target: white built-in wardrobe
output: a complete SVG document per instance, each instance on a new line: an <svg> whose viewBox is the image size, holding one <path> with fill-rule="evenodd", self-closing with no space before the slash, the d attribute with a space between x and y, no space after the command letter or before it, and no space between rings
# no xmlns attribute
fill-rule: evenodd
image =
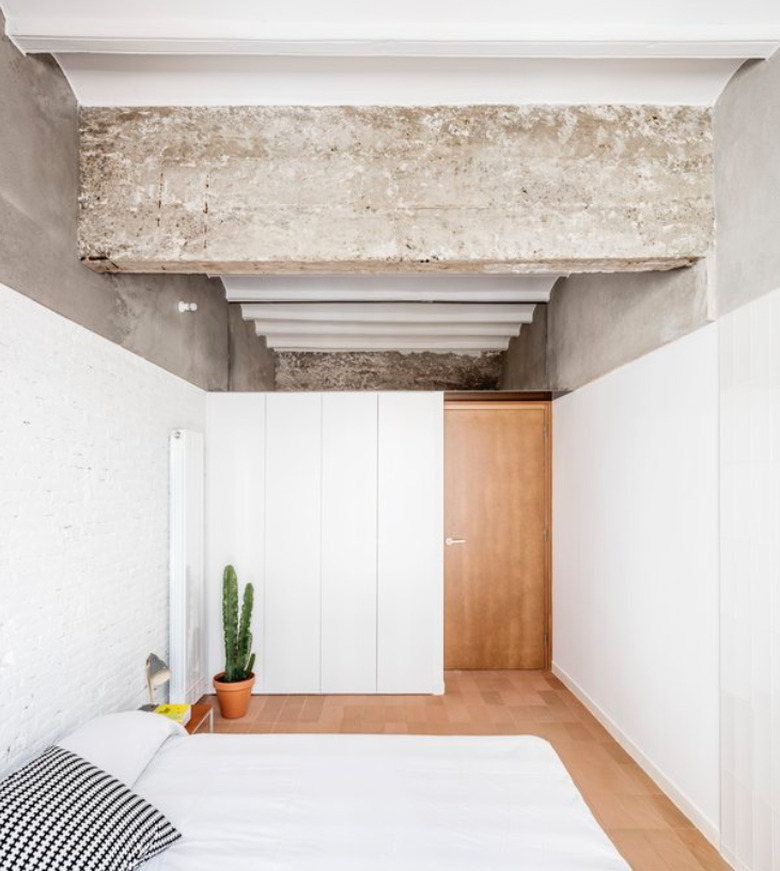
<svg viewBox="0 0 780 871"><path fill-rule="evenodd" d="M226 562L235 565L241 584L252 580L256 593L253 625L258 663L256 693L443 693L443 396L439 393L361 393L209 394L206 433L206 519L207 633L211 673L222 669L221 574Z"/></svg>

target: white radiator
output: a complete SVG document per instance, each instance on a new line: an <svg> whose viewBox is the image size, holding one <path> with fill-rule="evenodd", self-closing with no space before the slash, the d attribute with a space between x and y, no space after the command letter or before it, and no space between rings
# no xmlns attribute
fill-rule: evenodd
<svg viewBox="0 0 780 871"><path fill-rule="evenodd" d="M170 685L170 702L176 704L195 703L208 688L206 660L204 557L204 442L202 434L183 430L175 430L170 437L170 637L169 664L172 675Z"/></svg>

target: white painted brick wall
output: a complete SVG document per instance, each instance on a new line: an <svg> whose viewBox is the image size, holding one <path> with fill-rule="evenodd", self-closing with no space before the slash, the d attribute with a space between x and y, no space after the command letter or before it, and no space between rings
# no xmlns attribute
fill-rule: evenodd
<svg viewBox="0 0 780 871"><path fill-rule="evenodd" d="M0 663L0 775L20 764L78 724L101 712L135 707L145 700L144 661L150 650L167 657L168 437L177 426L204 431L205 392L0 284Z"/></svg>

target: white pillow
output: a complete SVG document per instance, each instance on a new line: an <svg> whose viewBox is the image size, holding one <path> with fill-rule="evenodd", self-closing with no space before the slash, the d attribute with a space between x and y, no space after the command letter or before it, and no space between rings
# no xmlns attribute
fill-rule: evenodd
<svg viewBox="0 0 780 871"><path fill-rule="evenodd" d="M59 746L77 755L131 787L139 777L163 743L172 735L186 735L186 731L181 725L162 715L143 711L127 711L100 716L88 722L57 743Z"/></svg>

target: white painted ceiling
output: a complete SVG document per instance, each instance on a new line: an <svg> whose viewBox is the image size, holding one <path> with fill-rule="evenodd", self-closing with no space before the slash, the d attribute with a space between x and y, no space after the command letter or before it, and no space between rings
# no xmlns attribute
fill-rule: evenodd
<svg viewBox="0 0 780 871"><path fill-rule="evenodd" d="M298 0L136 0L131 5L115 0L1 0L9 35L22 50L55 52L82 105L181 105L368 104L635 103L712 105L742 60L769 56L780 41L780 2L773 0L592 0L588 4L579 0L396 0L389 2Z"/></svg>
<svg viewBox="0 0 780 871"><path fill-rule="evenodd" d="M265 337L269 347L279 351L406 351L473 352L506 350L511 338L518 335L523 324L532 323L535 304L548 302L556 276L334 276L222 277L228 301L241 303L243 319L253 321L258 335Z"/></svg>
<svg viewBox="0 0 780 871"><path fill-rule="evenodd" d="M780 4L772 0L545 0L379 0L228 0L120 0L7 0L3 4L12 36L27 50L192 51L219 53L291 48L296 53L443 53L478 48L482 53L533 52L541 48L546 56L565 51L566 45L589 43L602 53L617 43L639 43L634 49L649 55L673 53L675 44L696 43L715 51L730 43L780 40Z"/></svg>

